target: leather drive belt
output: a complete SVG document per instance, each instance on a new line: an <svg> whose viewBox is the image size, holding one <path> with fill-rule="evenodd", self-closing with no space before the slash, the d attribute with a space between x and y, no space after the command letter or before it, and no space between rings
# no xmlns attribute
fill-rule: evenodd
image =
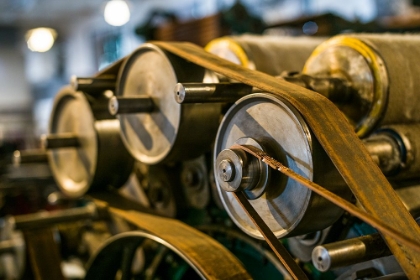
<svg viewBox="0 0 420 280"><path fill-rule="evenodd" d="M248 279L252 279L251 277L243 267L235 256L219 243L207 235L183 223L176 220L133 211L127 211L109 207L109 212L136 226L162 239L170 244L177 250L182 253L200 274L206 279L236 279L241 280ZM103 204L101 201L95 200L96 203Z"/></svg>
<svg viewBox="0 0 420 280"><path fill-rule="evenodd" d="M402 203L384 175L372 160L362 143L344 116L335 105L326 98L317 93L254 70L250 70L227 61L205 51L200 47L190 43L151 42L159 47L184 59L205 68L221 74L227 77L282 97L295 107L303 116L325 151L365 211L393 228L398 229L411 239L420 242L420 228ZM394 239L383 233L385 239L390 249L405 272L410 279L420 279L420 253L413 248L399 243Z"/></svg>

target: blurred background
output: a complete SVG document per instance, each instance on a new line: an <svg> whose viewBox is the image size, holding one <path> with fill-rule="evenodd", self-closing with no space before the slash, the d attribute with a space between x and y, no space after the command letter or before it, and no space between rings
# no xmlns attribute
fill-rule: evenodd
<svg viewBox="0 0 420 280"><path fill-rule="evenodd" d="M133 0L129 1L117 0L108 1L102 0L0 0L0 152L4 155L17 149L34 148L38 147L40 134L46 133L54 95L62 85L68 84L70 75L89 76L132 51L143 42L150 40L190 41L203 46L211 40L224 35L248 33L297 36L301 35L320 36L329 36L345 32L398 32L417 31L420 27L420 14L417 8L420 1L365 0L340 1L328 0L202 0Z"/></svg>

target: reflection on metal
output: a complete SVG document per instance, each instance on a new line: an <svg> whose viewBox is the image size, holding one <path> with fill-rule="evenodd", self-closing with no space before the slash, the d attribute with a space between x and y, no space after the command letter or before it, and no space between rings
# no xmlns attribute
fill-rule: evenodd
<svg viewBox="0 0 420 280"><path fill-rule="evenodd" d="M308 179L321 183L332 191L349 198L350 192L340 178L334 167L325 155L300 114L284 100L269 94L253 94L240 99L226 114L219 129L214 150L215 174L216 181L219 187L219 194L227 211L234 222L249 235L261 239L262 237L230 194L222 190L222 186L226 184L218 175L219 167L215 164L225 159L223 150L229 149L239 140L245 137L257 142L266 150L280 159L289 167ZM250 203L258 210L261 216L278 238L303 234L313 231L322 229L330 225L342 214L342 210L317 195L298 183L277 174L272 174L272 178L265 183L264 192Z"/></svg>
<svg viewBox="0 0 420 280"><path fill-rule="evenodd" d="M346 266L382 257L388 256L392 254L379 233L377 234L369 235L328 244L315 247L312 254L312 261L316 268L321 271L327 271L334 268Z"/></svg>
<svg viewBox="0 0 420 280"><path fill-rule="evenodd" d="M116 92L117 98L127 98L148 97L153 101L155 107L153 111L148 113L128 114L117 115L121 126L121 136L125 145L135 159L147 164L153 164L194 158L209 150L217 129L220 113L220 104L188 104L182 106L176 102L173 93L174 87L178 81L187 82L202 82L205 77L206 72L201 68L163 51L158 47L152 44L144 44L128 57L121 69ZM206 121L205 127L201 124ZM216 81L214 75L212 81ZM137 110L133 108L131 112Z"/></svg>
<svg viewBox="0 0 420 280"><path fill-rule="evenodd" d="M97 119L93 107L83 93L75 91L67 86L56 96L50 121L49 134L45 138L45 143L48 153L50 166L55 179L62 192L69 197L78 197L93 189L112 187L118 188L126 181L131 171L133 161L122 144L119 134L119 122L115 119Z"/></svg>
<svg viewBox="0 0 420 280"><path fill-rule="evenodd" d="M300 55L319 43L306 37L307 49L297 40L283 41L272 38L243 36L213 41L207 48L216 53L224 48L228 58L241 66L230 63L191 44L156 42L144 44L130 55L90 78L73 77L71 86L60 91L55 101L48 134L43 141L51 168L61 193L48 193L49 207L65 207L67 197L77 198L87 193L96 199L106 199L104 207L112 212L106 221L110 228L101 227L107 235L138 228L146 232L118 235L110 239L91 261L87 277L168 277L179 273L186 276L250 278L236 260L212 239L172 219L159 218L158 215L176 218L195 225L209 225L228 231L236 227L255 239L265 238L288 269L292 278L316 277L348 278L352 273L360 278L387 276L404 271L408 277L416 279L420 259L417 225L410 215L420 216L418 177L420 173L420 134L417 90L420 68L413 58L418 53L419 35L341 35L325 42L307 60L303 72L298 73L305 61ZM16 226L29 231L63 222L90 220L82 226L91 230L91 236L97 236L97 210L87 206L15 217ZM18 164L46 162L46 154L38 151L15 152L14 159ZM1 238L0 251L7 255L16 248L9 239ZM114 189L123 185L131 172L131 189L124 187L125 199ZM356 229L370 225L381 231L382 236ZM268 246L259 251L263 259L255 265L272 261L264 251ZM286 251L276 239L290 237ZM231 247L243 246L239 239L232 236ZM280 79L260 72L278 76L284 70L290 71ZM138 161L134 173L132 155ZM315 268L310 264L312 251ZM146 215L129 209L151 213Z"/></svg>

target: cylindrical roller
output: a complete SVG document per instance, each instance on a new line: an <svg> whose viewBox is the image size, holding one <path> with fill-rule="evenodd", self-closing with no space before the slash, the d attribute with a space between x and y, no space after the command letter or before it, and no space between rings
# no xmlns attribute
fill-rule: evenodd
<svg viewBox="0 0 420 280"><path fill-rule="evenodd" d="M362 34L336 36L320 45L313 53L306 63L302 73L319 77L336 77L349 81L355 90L353 98L348 102L335 102L353 124L358 135L363 138L379 126L389 124L415 122L420 121L420 96L417 91L420 86L420 67L416 59L420 54L420 35L407 35L385 34L380 35Z"/></svg>
<svg viewBox="0 0 420 280"><path fill-rule="evenodd" d="M100 93L107 90L115 90L116 81L116 77L113 75L106 75L99 77L82 77L72 76L70 80L70 84L75 91L81 91L89 93Z"/></svg>
<svg viewBox="0 0 420 280"><path fill-rule="evenodd" d="M43 148L46 149L69 148L73 148L81 146L80 145L80 141L77 135L76 135L72 133L61 133L63 134L53 135L46 135L42 136L41 140Z"/></svg>
<svg viewBox="0 0 420 280"><path fill-rule="evenodd" d="M248 85L240 83L229 83L223 82L221 83L178 83L175 88L175 98L177 102L181 104L194 103L201 103L228 102L232 103L244 96L250 94L256 90Z"/></svg>
<svg viewBox="0 0 420 280"><path fill-rule="evenodd" d="M35 150L18 150L14 151L12 159L13 165L18 166L21 164L32 163L48 163L48 158L45 150L40 149L38 150L33 149Z"/></svg>
<svg viewBox="0 0 420 280"><path fill-rule="evenodd" d="M327 244L315 247L312 253L312 262L317 269L324 272L334 268L346 266L382 257L388 256L392 254L379 233L368 235Z"/></svg>
<svg viewBox="0 0 420 280"><path fill-rule="evenodd" d="M125 114L117 114L121 127L121 136L126 147L137 160L147 164L154 164L197 157L209 149L217 130L221 108L220 104L178 104L174 97L174 87L179 82L203 82L208 72L204 69L166 52L152 44L144 44L127 58L120 72L116 96L125 98L148 97L152 99L154 104L154 110L149 113ZM217 82L216 78L206 81Z"/></svg>
<svg viewBox="0 0 420 280"><path fill-rule="evenodd" d="M16 229L40 228L45 227L49 227L56 224L69 222L76 221L84 219L94 219L99 217L98 209L94 203L90 203L86 205L87 206L65 209L52 211L50 212L41 212L29 214L22 215L18 215L13 217Z"/></svg>
<svg viewBox="0 0 420 280"><path fill-rule="evenodd" d="M50 119L48 138L55 135L72 135L78 139L78 146L62 148L58 147L48 150L49 163L54 177L59 187L64 194L70 197L78 197L84 194L89 190L110 187L108 186L119 187L125 183L132 169L133 160L122 144L119 134L119 122L115 119L105 119L97 120L94 115L91 104L83 93L74 91L69 87L64 87L56 97Z"/></svg>
<svg viewBox="0 0 420 280"><path fill-rule="evenodd" d="M206 46L206 50L234 63L238 64L250 69L257 70L275 76L279 75L284 71L301 71L307 59L311 53L324 39L320 38L306 37L267 36L246 35L240 36L232 36L219 38L212 41Z"/></svg>
<svg viewBox="0 0 420 280"><path fill-rule="evenodd" d="M154 107L153 100L149 97L146 96L142 97L119 97L113 96L109 101L109 111L111 115L123 114L138 113L149 113L153 111Z"/></svg>
<svg viewBox="0 0 420 280"><path fill-rule="evenodd" d="M226 152L221 152L226 149L231 150L234 144L259 146L294 171L345 198L349 198L352 194L321 147L300 114L289 103L277 96L270 94L258 93L249 95L237 101L226 114L219 129L214 150L214 174L218 187L219 194L226 210L232 219L244 232L256 238L263 238L231 193L224 190L229 188L225 183L231 183L235 189L235 177L229 182L230 178L222 176L229 170L220 165L224 159L229 160L236 166L235 162L241 162L241 170L235 169L234 174L238 174L238 170L244 174L243 169L248 167L242 156L236 159L235 155L224 157ZM271 172L271 175L267 174L264 168L252 168L252 172L260 172L258 181L256 186L245 186L245 192L251 200L250 202L277 237L280 238L304 234L325 228L333 223L343 213L341 209L297 182L282 175L278 172ZM262 190L262 193L252 194L253 191ZM246 174L251 172L247 169Z"/></svg>

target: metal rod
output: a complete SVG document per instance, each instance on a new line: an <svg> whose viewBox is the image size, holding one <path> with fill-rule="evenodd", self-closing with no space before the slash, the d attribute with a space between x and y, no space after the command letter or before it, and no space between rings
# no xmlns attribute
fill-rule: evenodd
<svg viewBox="0 0 420 280"><path fill-rule="evenodd" d="M14 151L12 158L12 162L14 166L20 166L21 164L34 163L48 163L48 158L46 153L45 150L41 150L41 149L37 150L33 149L35 150L21 150L23 151L18 150Z"/></svg>
<svg viewBox="0 0 420 280"><path fill-rule="evenodd" d="M111 115L123 114L142 113L146 113L154 111L154 105L153 101L150 97L146 96L132 97L118 97L114 96L109 100L108 107L109 111Z"/></svg>
<svg viewBox="0 0 420 280"><path fill-rule="evenodd" d="M77 91L81 91L89 93L101 93L106 90L115 90L116 82L116 80L114 76L97 77L82 77L72 76L70 80L70 84L76 92Z"/></svg>
<svg viewBox="0 0 420 280"><path fill-rule="evenodd" d="M37 213L29 214L14 216L14 221L16 229L22 229L37 228L48 227L59 223L76 221L84 219L92 219L97 217L98 215L97 207L92 203L88 203L86 206L74 208L69 209L59 210L48 212L46 211Z"/></svg>
<svg viewBox="0 0 420 280"><path fill-rule="evenodd" d="M289 273L293 279L309 279L306 275L298 265L286 249L275 236L271 230L259 215L248 200L243 192L239 191L240 192L233 192L233 194L236 199L247 215L251 220L263 236L266 241L270 247Z"/></svg>
<svg viewBox="0 0 420 280"><path fill-rule="evenodd" d="M211 103L222 102L231 103L236 101L244 96L258 91L258 90L248 85L240 83L178 83L175 88L175 98L177 102L181 104L192 103Z"/></svg>
<svg viewBox="0 0 420 280"><path fill-rule="evenodd" d="M353 94L354 90L350 82L343 79L328 76L324 77L316 77L305 74L299 73L290 72L286 72L278 77L287 81L314 91L319 93L326 97L333 102L345 102L349 100Z"/></svg>
<svg viewBox="0 0 420 280"><path fill-rule="evenodd" d="M58 134L44 135L41 139L41 143L43 148L46 149L69 148L74 147L79 147L80 143L79 139L76 135L69 133L61 133L63 134Z"/></svg>
<svg viewBox="0 0 420 280"><path fill-rule="evenodd" d="M403 157L402 151L405 150L405 147L400 147L398 143L391 136L386 133L379 133L364 139L363 143L373 160L375 162L385 175L393 175L398 172L405 163Z"/></svg>
<svg viewBox="0 0 420 280"><path fill-rule="evenodd" d="M324 272L334 268L351 265L370 260L391 255L392 254L385 242L379 233L375 233L375 234L363 236L318 246L315 247L312 253L312 262L317 269Z"/></svg>

